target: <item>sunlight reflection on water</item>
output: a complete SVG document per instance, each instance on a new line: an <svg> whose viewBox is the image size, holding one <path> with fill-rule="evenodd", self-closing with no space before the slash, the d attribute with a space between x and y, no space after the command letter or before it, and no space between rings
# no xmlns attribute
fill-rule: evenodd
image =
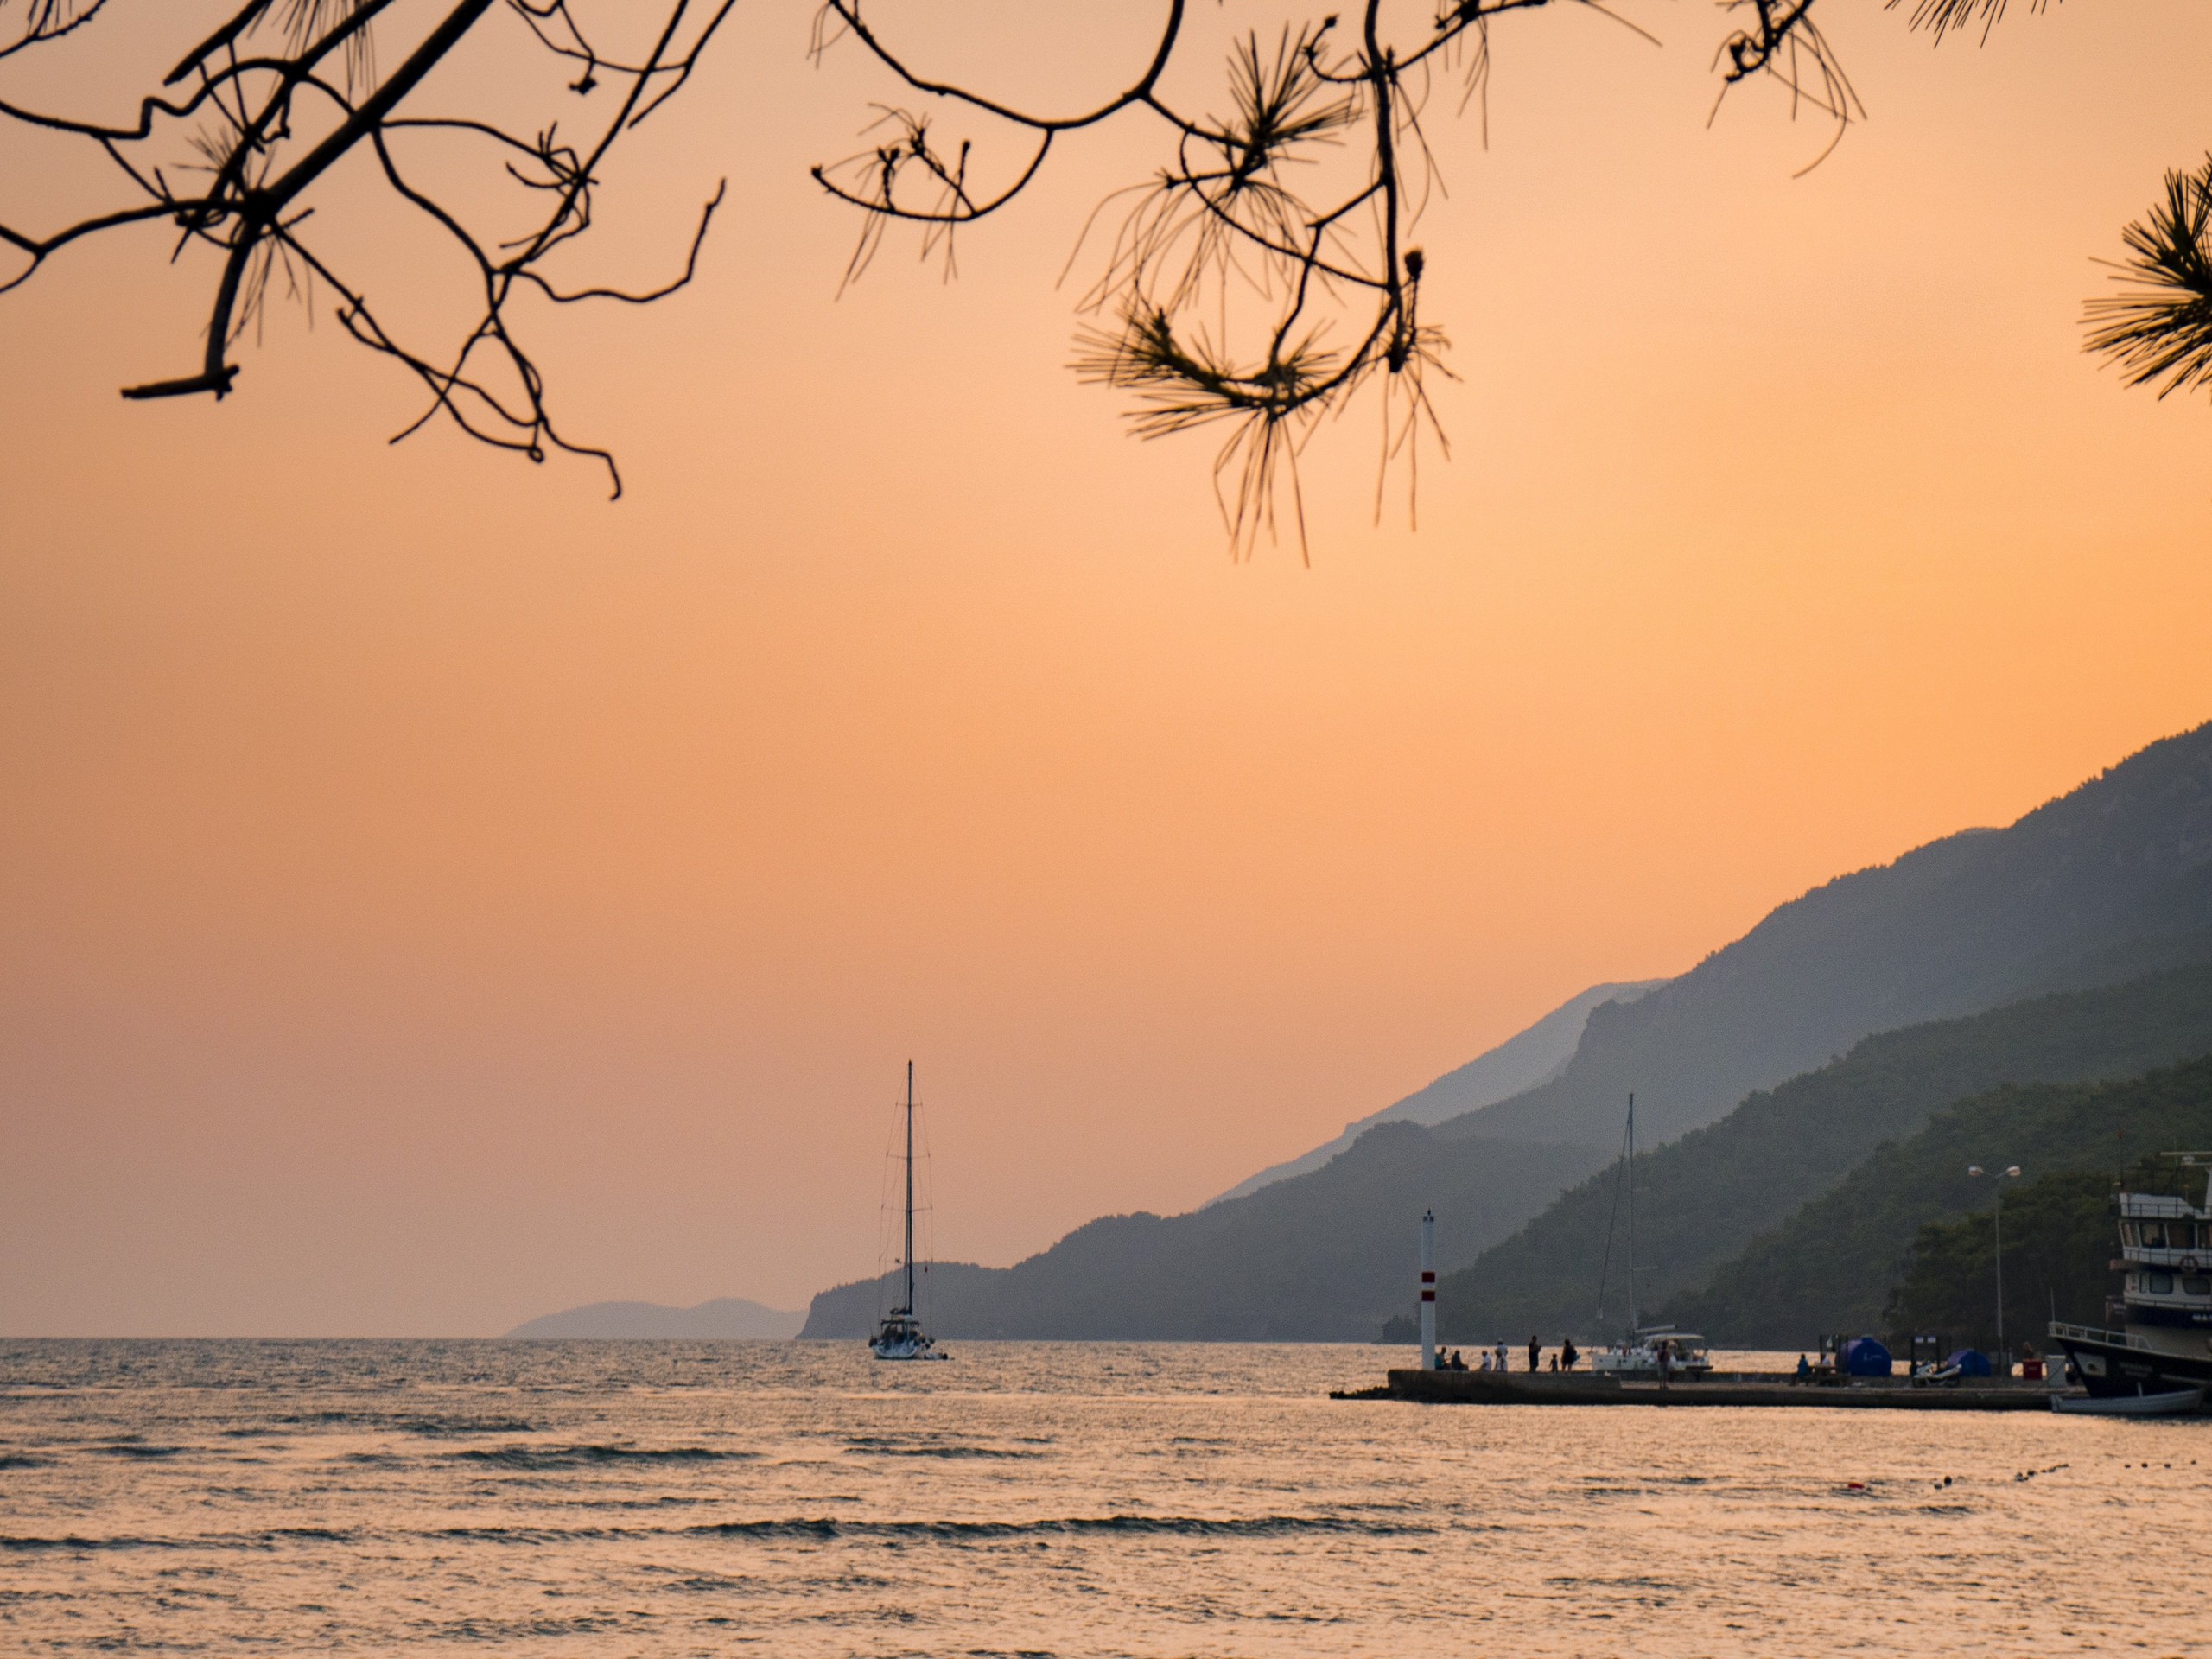
<svg viewBox="0 0 2212 1659"><path fill-rule="evenodd" d="M2124 1423L2022 1414L1423 1407L1326 1399L1328 1388L1369 1383L1403 1351L1344 1346L957 1344L950 1365L882 1366L854 1343L0 1343L0 1630L12 1652L158 1649L391 1652L455 1641L496 1653L1233 1655L1560 1654L1857 1647L1948 1652L2203 1651L2202 1586L2175 1541L2202 1531L2212 1421Z"/></svg>

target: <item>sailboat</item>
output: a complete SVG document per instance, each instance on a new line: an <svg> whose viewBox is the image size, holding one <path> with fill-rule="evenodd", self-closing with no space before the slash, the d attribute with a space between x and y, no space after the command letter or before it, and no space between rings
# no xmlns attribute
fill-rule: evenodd
<svg viewBox="0 0 2212 1659"><path fill-rule="evenodd" d="M1620 1340L1592 1354L1592 1371L1616 1376L1646 1377L1702 1377L1713 1370L1704 1337L1669 1325L1642 1326L1637 1315L1634 1184L1634 1094L1629 1096L1621 1171L1617 1179L1617 1194L1624 1185L1627 1200L1627 1264L1628 1326ZM1602 1325L1605 1270L1601 1268L1599 1319ZM1611 1248L1611 1218L1605 1261L1609 1269Z"/></svg>
<svg viewBox="0 0 2212 1659"><path fill-rule="evenodd" d="M933 1338L925 1331L916 1314L916 1280L914 1254L913 1099L913 1062L908 1061L905 1110L903 1294L900 1302L882 1318L868 1345L876 1359L889 1361L944 1360L950 1357L937 1351Z"/></svg>

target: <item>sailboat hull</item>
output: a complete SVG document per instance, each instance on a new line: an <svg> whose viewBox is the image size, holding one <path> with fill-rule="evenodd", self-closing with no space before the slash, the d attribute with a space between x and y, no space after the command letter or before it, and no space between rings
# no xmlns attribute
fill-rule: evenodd
<svg viewBox="0 0 2212 1659"><path fill-rule="evenodd" d="M943 1360L950 1357L936 1350L934 1340L910 1315L896 1313L884 1321L868 1344L871 1353L879 1360L897 1362Z"/></svg>
<svg viewBox="0 0 2212 1659"><path fill-rule="evenodd" d="M880 1345L872 1343L869 1349L877 1360L891 1362L943 1361L949 1359L950 1356L935 1351L932 1345Z"/></svg>

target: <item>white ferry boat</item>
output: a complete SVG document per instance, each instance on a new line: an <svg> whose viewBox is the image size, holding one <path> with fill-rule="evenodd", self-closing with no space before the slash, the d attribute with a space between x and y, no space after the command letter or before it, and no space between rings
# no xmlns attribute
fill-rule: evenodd
<svg viewBox="0 0 2212 1659"><path fill-rule="evenodd" d="M2161 1410L2199 1410L2212 1383L2212 1175L2201 1207L2179 1196L2121 1192L2115 1198L2121 1252L2113 1267L2126 1270L2119 1328L2098 1328L2057 1322L2049 1325L2049 1336L2066 1354L2069 1368L2093 1402L2157 1402ZM2189 1169L2212 1163L2212 1153L2169 1154Z"/></svg>

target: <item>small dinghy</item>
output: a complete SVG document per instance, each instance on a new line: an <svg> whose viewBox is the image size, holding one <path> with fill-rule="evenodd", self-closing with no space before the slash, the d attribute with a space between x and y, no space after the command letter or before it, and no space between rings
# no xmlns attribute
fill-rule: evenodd
<svg viewBox="0 0 2212 1659"><path fill-rule="evenodd" d="M2053 1396L2050 1402L2053 1411L2063 1414L2127 1417L2160 1417L2193 1414L2202 1409L2207 1391L2202 1388L2186 1388L2182 1389L2148 1394L2097 1396Z"/></svg>

